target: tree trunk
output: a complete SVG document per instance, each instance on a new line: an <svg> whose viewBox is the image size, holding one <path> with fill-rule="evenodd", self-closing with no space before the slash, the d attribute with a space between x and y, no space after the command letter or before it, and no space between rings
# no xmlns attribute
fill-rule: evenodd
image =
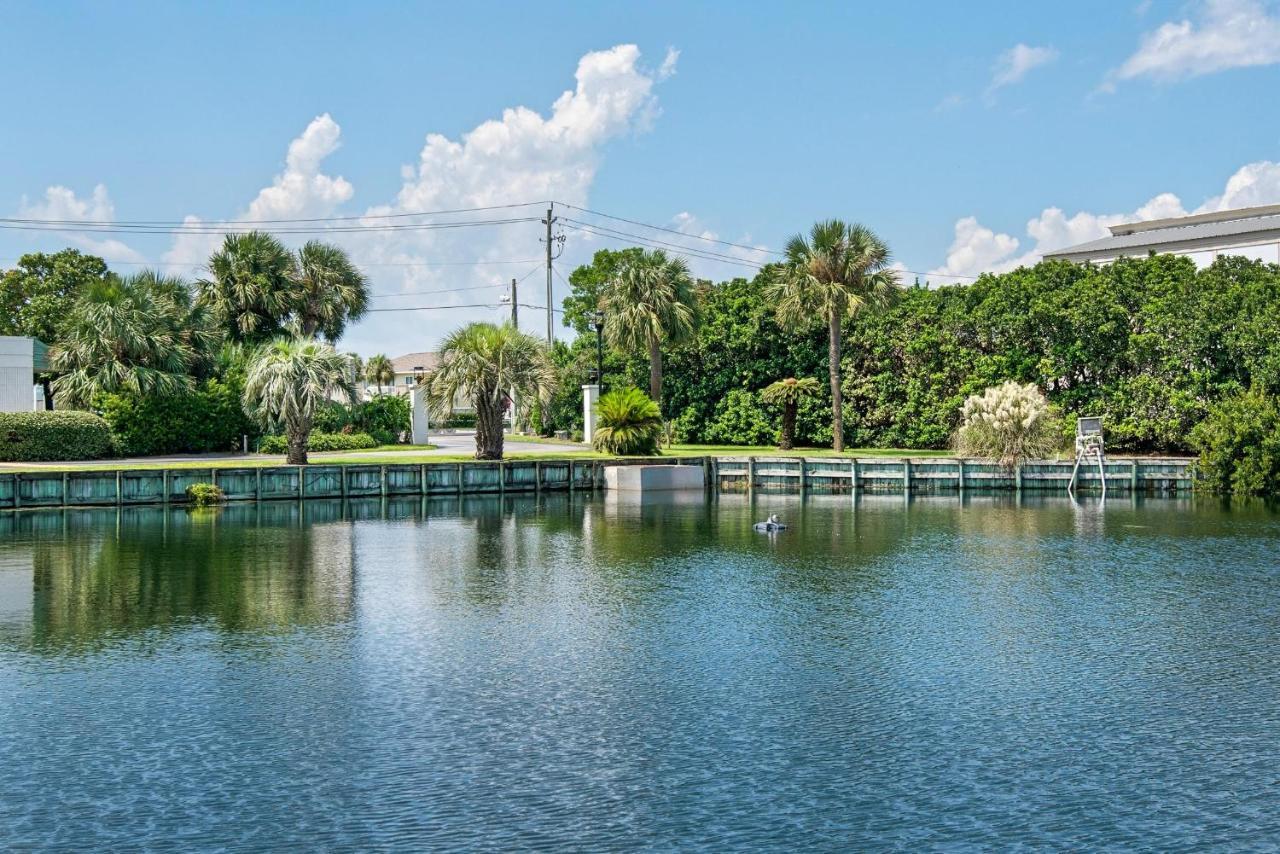
<svg viewBox="0 0 1280 854"><path fill-rule="evenodd" d="M780 450L793 450L797 410L797 403L793 401L788 401L784 403L781 434L779 445Z"/></svg>
<svg viewBox="0 0 1280 854"><path fill-rule="evenodd" d="M51 385L51 380L46 376L41 379L46 412L54 409L54 394Z"/></svg>
<svg viewBox="0 0 1280 854"><path fill-rule="evenodd" d="M663 369L662 362L662 355L658 341L652 340L648 344L649 350L650 368L649 391L651 399L662 409L662 402L661 398Z"/></svg>
<svg viewBox="0 0 1280 854"><path fill-rule="evenodd" d="M842 396L840 378L841 338L841 316L834 311L829 318L829 372L832 400L832 414L833 448L836 453L842 453L844 448L842 405Z"/></svg>
<svg viewBox="0 0 1280 854"><path fill-rule="evenodd" d="M286 463L290 465L308 465L307 448L307 444L308 434L304 433L300 435L290 432L287 438L287 454Z"/></svg>
<svg viewBox="0 0 1280 854"><path fill-rule="evenodd" d="M493 396L481 393L475 397L474 402L476 413L476 460L502 460L504 440L502 425L502 410L501 403L494 400ZM499 394L498 401L502 400Z"/></svg>

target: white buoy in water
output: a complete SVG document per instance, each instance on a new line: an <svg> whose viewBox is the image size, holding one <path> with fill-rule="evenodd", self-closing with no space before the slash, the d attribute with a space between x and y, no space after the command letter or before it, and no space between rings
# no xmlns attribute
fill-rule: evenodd
<svg viewBox="0 0 1280 854"><path fill-rule="evenodd" d="M772 533L786 529L786 525L780 522L776 514L771 514L765 522L758 522L753 525L753 529L757 532Z"/></svg>

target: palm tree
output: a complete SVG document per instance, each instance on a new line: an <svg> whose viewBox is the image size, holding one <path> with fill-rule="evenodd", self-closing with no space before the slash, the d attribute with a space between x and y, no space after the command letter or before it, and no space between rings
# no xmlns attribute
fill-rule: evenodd
<svg viewBox="0 0 1280 854"><path fill-rule="evenodd" d="M395 371L391 360L384 354L375 354L368 359L364 367L364 375L366 380L377 387L377 393L381 395L383 385L393 384L395 379Z"/></svg>
<svg viewBox="0 0 1280 854"><path fill-rule="evenodd" d="M286 332L305 339L317 335L336 342L349 322L362 316L368 308L369 294L367 279L341 248L313 240L294 253L270 233L256 232L226 235L222 247L209 258L210 278L198 282L201 301L215 311L233 340L260 344Z"/></svg>
<svg viewBox="0 0 1280 854"><path fill-rule="evenodd" d="M605 317L604 333L611 346L623 352L647 352L650 364L649 395L661 407L663 344L681 344L693 338L698 322L698 301L694 282L684 259L669 257L662 249L640 253L624 262L615 279L606 286L601 302Z"/></svg>
<svg viewBox="0 0 1280 854"><path fill-rule="evenodd" d="M788 378L774 382L762 390L762 398L766 403L783 406L782 425L779 444L780 451L793 449L798 404L803 397L816 395L820 390L820 383L812 377L798 378Z"/></svg>
<svg viewBox="0 0 1280 854"><path fill-rule="evenodd" d="M428 401L433 417L447 420L458 395L472 401L476 415L476 459L501 459L503 455L503 415L514 396L527 406L536 400L544 404L549 402L556 383L556 373L545 346L539 339L520 332L510 324L499 325L477 322L454 331L444 340L440 353L440 362L426 382Z"/></svg>
<svg viewBox="0 0 1280 854"><path fill-rule="evenodd" d="M786 245L785 260L780 266L775 279L765 290L764 296L774 303L778 321L785 328L797 331L811 328L818 323L826 324L829 336L829 370L833 409L832 426L835 452L843 452L844 444L840 374L842 321L865 309L882 307L892 302L898 294L896 275L889 269L890 253L885 243L869 229L859 224L847 224L839 220L827 220L814 225L808 239L801 235L794 236Z"/></svg>
<svg viewBox="0 0 1280 854"><path fill-rule="evenodd" d="M204 306L194 305L187 282L147 270L123 279L112 275L88 285L72 307L60 340L50 354L52 368L61 373L52 386L67 408L86 408L97 393L128 392L141 395L174 394L193 387L192 374L212 358L220 338Z"/></svg>
<svg viewBox="0 0 1280 854"><path fill-rule="evenodd" d="M368 308L369 296L368 280L341 248L316 241L309 241L296 254L291 275L294 288L293 331L305 338L318 334L331 342L338 341L348 322L360 318Z"/></svg>
<svg viewBox="0 0 1280 854"><path fill-rule="evenodd" d="M277 339L260 349L249 364L242 400L245 410L265 427L283 429L287 442L287 464L307 465L307 444L317 410L335 395L340 395L352 402L355 397L350 357L335 350L332 345L311 338Z"/></svg>
<svg viewBox="0 0 1280 854"><path fill-rule="evenodd" d="M227 234L221 248L208 259L211 278L197 282L201 301L212 309L226 329L231 340L261 344L281 333L293 306L293 287L290 275L293 262L289 250L275 237L266 233L254 231L246 234Z"/></svg>

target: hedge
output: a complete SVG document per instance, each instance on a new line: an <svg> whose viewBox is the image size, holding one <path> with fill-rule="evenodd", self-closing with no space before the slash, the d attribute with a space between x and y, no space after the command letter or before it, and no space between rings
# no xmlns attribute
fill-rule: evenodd
<svg viewBox="0 0 1280 854"><path fill-rule="evenodd" d="M366 433L329 433L314 431L309 436L307 447L308 451L320 452L329 451L351 451L378 447L380 443L372 436ZM274 454L286 453L287 448L287 437L276 435L262 437L259 447L259 453Z"/></svg>
<svg viewBox="0 0 1280 854"><path fill-rule="evenodd" d="M100 417L88 411L42 411L11 413L0 413L0 461L60 461L101 458L115 455L117 451L109 425Z"/></svg>
<svg viewBox="0 0 1280 854"><path fill-rule="evenodd" d="M124 454L140 456L179 453L202 453L240 450L243 436L255 437L258 430L242 409L240 398L240 382L225 382L212 379L204 382L191 392L174 395L105 394L95 399L94 406L110 426Z"/></svg>

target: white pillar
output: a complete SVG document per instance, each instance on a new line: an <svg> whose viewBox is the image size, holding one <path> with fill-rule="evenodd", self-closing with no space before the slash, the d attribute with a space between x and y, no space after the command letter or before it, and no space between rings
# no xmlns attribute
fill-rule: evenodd
<svg viewBox="0 0 1280 854"><path fill-rule="evenodd" d="M411 419L411 443L416 445L427 444L428 440L429 419L426 404L426 389L416 386L410 389Z"/></svg>
<svg viewBox="0 0 1280 854"><path fill-rule="evenodd" d="M599 386L595 384L587 384L582 386L583 396L584 430L584 441L590 444L597 425L598 416L596 410L599 397Z"/></svg>

